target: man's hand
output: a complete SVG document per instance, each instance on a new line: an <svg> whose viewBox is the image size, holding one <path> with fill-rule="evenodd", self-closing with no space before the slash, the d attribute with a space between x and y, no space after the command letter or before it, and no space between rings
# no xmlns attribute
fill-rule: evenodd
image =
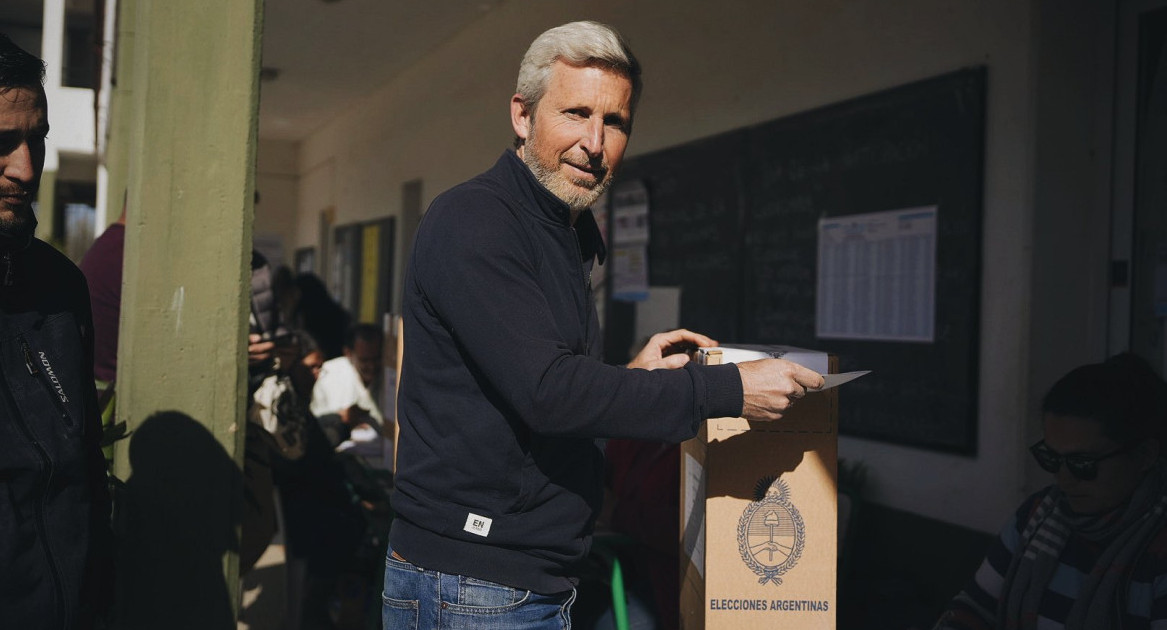
<svg viewBox="0 0 1167 630"><path fill-rule="evenodd" d="M737 364L742 381L743 391L743 405L742 416L749 420L768 421L780 419L796 400L804 396L808 389L819 389L825 384L821 374L792 362L781 359L761 359Z"/></svg>
<svg viewBox="0 0 1167 630"><path fill-rule="evenodd" d="M337 412L343 424L351 429L364 425L376 428L376 424L370 412L356 404L354 404L347 408L342 409Z"/></svg>
<svg viewBox="0 0 1167 630"><path fill-rule="evenodd" d="M697 347L713 347L718 345L716 341L704 335L684 329L677 329L652 336L645 346L627 366L629 368L637 368L649 370L662 369L675 369L683 367L690 360L686 352Z"/></svg>
<svg viewBox="0 0 1167 630"><path fill-rule="evenodd" d="M248 363L250 367L264 362L272 358L275 345L272 341L261 341L262 338L260 334L251 333L248 338L249 343L248 350Z"/></svg>

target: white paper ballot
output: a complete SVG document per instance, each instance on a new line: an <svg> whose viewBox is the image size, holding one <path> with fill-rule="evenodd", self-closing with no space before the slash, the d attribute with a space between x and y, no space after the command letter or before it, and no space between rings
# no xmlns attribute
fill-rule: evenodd
<svg viewBox="0 0 1167 630"><path fill-rule="evenodd" d="M822 388L808 390L811 391L823 391L841 385L870 373L870 369L864 371L854 371L845 373L833 374L824 374L823 376L825 383Z"/></svg>
<svg viewBox="0 0 1167 630"><path fill-rule="evenodd" d="M720 351L722 364L736 363L771 358L782 358L804 366L823 374L825 385L821 388L807 391L823 391L843 384L870 373L870 370L856 371L838 374L826 374L826 353L808 351L788 346L758 346L740 345L738 346L722 346L710 348L698 348L700 355L712 351Z"/></svg>

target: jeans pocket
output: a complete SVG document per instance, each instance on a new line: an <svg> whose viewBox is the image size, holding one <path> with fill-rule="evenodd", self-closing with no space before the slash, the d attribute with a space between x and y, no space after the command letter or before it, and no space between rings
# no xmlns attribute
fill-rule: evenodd
<svg viewBox="0 0 1167 630"><path fill-rule="evenodd" d="M419 597L423 597L422 593L426 592L428 581L433 579L412 565L399 561L387 554L384 581L382 616L384 630L418 630L420 621L420 602Z"/></svg>
<svg viewBox="0 0 1167 630"><path fill-rule="evenodd" d="M565 596L546 596L487 582L462 577L460 584L461 601L457 604L442 603L440 630L513 630L517 628L536 630L562 630L570 627L569 611L570 599Z"/></svg>
<svg viewBox="0 0 1167 630"><path fill-rule="evenodd" d="M505 612L521 605L529 595L529 591L520 590L493 582L462 576L459 580L459 590L457 602L450 605L466 612L479 612L489 614L493 612Z"/></svg>
<svg viewBox="0 0 1167 630"><path fill-rule="evenodd" d="M407 562L400 561L391 555L386 555L386 565L387 569L394 569L408 572L410 573L417 572L420 568Z"/></svg>
<svg viewBox="0 0 1167 630"><path fill-rule="evenodd" d="M419 604L417 600L399 600L383 596L382 618L384 630L418 630Z"/></svg>

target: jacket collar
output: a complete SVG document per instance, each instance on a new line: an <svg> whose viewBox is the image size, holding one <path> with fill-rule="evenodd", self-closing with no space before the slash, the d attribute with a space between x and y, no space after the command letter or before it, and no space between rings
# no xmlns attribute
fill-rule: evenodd
<svg viewBox="0 0 1167 630"><path fill-rule="evenodd" d="M588 209L580 213L574 226L570 224L570 207L543 186L513 149L506 149L490 172L500 179L505 186L516 194L524 210L534 215L540 220L549 222L565 227L574 227L580 245L582 257L585 261L595 257L601 265L606 260L606 247L592 211Z"/></svg>
<svg viewBox="0 0 1167 630"><path fill-rule="evenodd" d="M13 238L6 234L0 234L0 289L17 285L19 260L32 243L34 237L30 234L27 238Z"/></svg>

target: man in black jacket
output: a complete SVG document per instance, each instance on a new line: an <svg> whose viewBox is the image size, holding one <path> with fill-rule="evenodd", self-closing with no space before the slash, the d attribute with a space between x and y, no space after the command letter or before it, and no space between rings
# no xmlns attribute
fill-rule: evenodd
<svg viewBox="0 0 1167 630"><path fill-rule="evenodd" d="M601 502L604 466L594 438L615 437L679 442L694 436L705 418L738 415L757 420L775 420L808 388L822 387L821 375L780 359L721 366L697 366L673 350L685 344L716 345L709 337L683 330L660 334L625 368L600 362L600 338L589 274L594 260L602 261L606 251L589 207L607 187L622 161L640 88L639 66L621 37L608 26L577 21L540 34L524 57L510 110L517 143L489 171L437 197L421 222L404 282L404 354L398 392L400 436L383 614L385 627L569 628L577 566L588 550L593 523Z"/></svg>
<svg viewBox="0 0 1167 630"><path fill-rule="evenodd" d="M109 501L104 461L99 447L101 434L93 376L93 338L88 290L82 274L66 257L33 236L36 221L32 206L44 163L48 126L43 63L0 34L0 625L7 628L69 630L92 627L110 592L110 562Z"/></svg>

